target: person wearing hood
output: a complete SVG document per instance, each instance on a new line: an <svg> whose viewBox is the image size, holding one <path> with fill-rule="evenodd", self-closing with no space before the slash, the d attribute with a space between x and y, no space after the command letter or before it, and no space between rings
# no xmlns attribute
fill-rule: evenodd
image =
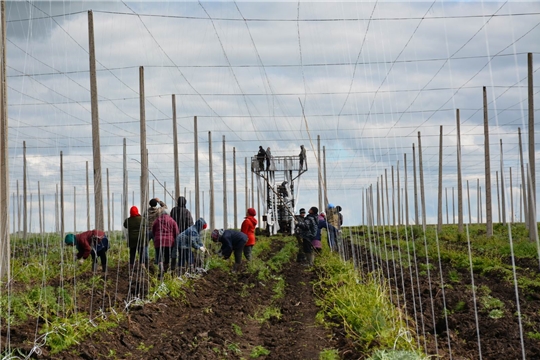
<svg viewBox="0 0 540 360"><path fill-rule="evenodd" d="M306 153L306 149L305 149L304 145L302 145L300 146L301 150L299 154L300 170L302 170L304 165L304 162L306 162L306 157L307 157Z"/></svg>
<svg viewBox="0 0 540 360"><path fill-rule="evenodd" d="M190 212L186 207L187 202L185 196L179 196L177 202L177 206L172 209L170 215L176 222L178 226L179 232L180 233L184 232L187 228L194 225L192 214Z"/></svg>
<svg viewBox="0 0 540 360"><path fill-rule="evenodd" d="M234 230L226 229L228 230L218 229L214 229L211 235L212 240L215 242L219 242L222 244L220 252L224 259L229 259L234 252L235 263L233 267L233 272L239 271L241 266L243 249L248 240L248 236L242 232Z"/></svg>
<svg viewBox="0 0 540 360"><path fill-rule="evenodd" d="M165 208L159 217L153 222L152 231L154 235L154 245L159 266L159 277L162 278L164 273L169 269L171 250L174 244L176 236L178 235L178 227L175 221L169 216L168 212Z"/></svg>
<svg viewBox="0 0 540 360"><path fill-rule="evenodd" d="M67 234L65 237L65 244L69 246L75 246L78 252L75 257L76 261L78 259L81 265L91 254L93 262L92 261L92 270L97 271L97 256L101 259L102 270L106 275L107 269L107 258L106 254L109 247L109 242L105 232L98 230L91 230L76 235L72 234Z"/></svg>
<svg viewBox="0 0 540 360"><path fill-rule="evenodd" d="M255 230L257 223L257 219L255 218L256 214L256 210L253 208L249 208L247 211L246 216L241 226L241 232L247 235L248 239L244 247L243 252L245 257L247 261L250 261L252 257L252 251L253 247L256 243Z"/></svg>
<svg viewBox="0 0 540 360"><path fill-rule="evenodd" d="M194 224L186 229L175 238L174 247L172 255L172 266L173 270L176 269L177 263L178 261L178 266L182 269L194 265L194 257L192 249L199 250L204 253L206 249L202 241L201 236L202 231L207 228L207 223L203 218L199 218Z"/></svg>
<svg viewBox="0 0 540 360"><path fill-rule="evenodd" d="M330 238L336 230L332 225L327 222L326 217L324 213L320 213L318 216L318 227L317 232L315 237L312 241L312 245L318 255L322 250L322 230L323 228L327 230L327 236L329 240L330 247L332 250L332 243L330 242Z"/></svg>
<svg viewBox="0 0 540 360"><path fill-rule="evenodd" d="M128 246L130 251L129 260L129 266L130 274L134 267L136 255L138 254L139 263L148 266L148 258L147 260L145 249L147 245L146 240L146 235L143 224L143 219L139 212L138 208L135 206L130 207L130 217L124 220L123 226L127 229L128 237Z"/></svg>

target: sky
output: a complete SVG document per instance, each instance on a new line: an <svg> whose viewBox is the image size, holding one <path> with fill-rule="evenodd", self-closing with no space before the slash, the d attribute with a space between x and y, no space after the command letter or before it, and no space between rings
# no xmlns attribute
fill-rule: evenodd
<svg viewBox="0 0 540 360"><path fill-rule="evenodd" d="M346 225L363 224L362 198L364 191L387 171L391 199L391 170L400 171L400 187L404 190L404 153L407 159L409 206L409 219L414 222L412 144L418 149L418 132L421 138L428 224L436 222L439 145L439 130L443 126L443 188L448 189L449 223L453 223L451 188L455 188L457 222L456 109L460 109L464 197L467 205L466 180L470 184L471 221L477 222L477 180L484 190L483 86L487 93L494 221L499 221L495 172L501 173L501 140L507 214L510 218L512 194L515 220L519 220L520 174L518 170L518 127L522 130L523 149L528 149L527 98L527 52L533 53L535 78L540 66L540 3L536 2L304 2L21 2L7 2L7 42L10 193L22 193L23 141L27 149L28 194L32 194L30 231L39 232L37 186L45 200L45 231L55 231L55 192L60 180L60 152L64 153L65 231L86 230L86 161L92 166L92 148L88 43L88 10L93 10L95 37L104 197L107 201L105 172L109 170L110 193L114 195L114 229L120 230L124 138L127 143L129 204L139 206L140 146L139 67L144 65L145 101L150 178L155 184L155 196L164 197L163 183L171 193L174 181L171 94L176 94L180 163L180 187L186 190L188 205L194 211L194 115L198 118L200 188L204 193L204 217L209 217L208 132L212 134L216 224L223 224L222 136L226 141L228 226L233 227L233 147L237 158L238 225L245 214L245 158L255 155L259 146L270 147L274 156L298 156L301 143L306 146L308 169L298 184L298 207L318 206L316 153L318 136L325 149L328 201L342 207ZM540 102L538 80L533 88L535 105ZM170 209L174 204L172 197L165 197ZM465 222L469 214L465 204Z"/></svg>

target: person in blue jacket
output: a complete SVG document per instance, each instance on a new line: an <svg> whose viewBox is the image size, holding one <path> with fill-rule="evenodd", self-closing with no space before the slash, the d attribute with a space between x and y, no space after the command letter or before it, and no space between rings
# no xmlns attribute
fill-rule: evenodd
<svg viewBox="0 0 540 360"><path fill-rule="evenodd" d="M192 249L199 250L204 253L206 249L202 241L201 234L202 231L207 228L207 223L203 218L199 218L195 223L177 236L173 245L172 258L172 270L175 271L177 264L182 269L193 266L194 262L194 257Z"/></svg>
<svg viewBox="0 0 540 360"><path fill-rule="evenodd" d="M233 230L214 229L211 235L212 240L215 242L219 242L222 244L220 252L224 259L229 259L234 252L235 263L233 267L233 272L240 270L242 259L243 250L246 243L248 239L247 235L239 231Z"/></svg>

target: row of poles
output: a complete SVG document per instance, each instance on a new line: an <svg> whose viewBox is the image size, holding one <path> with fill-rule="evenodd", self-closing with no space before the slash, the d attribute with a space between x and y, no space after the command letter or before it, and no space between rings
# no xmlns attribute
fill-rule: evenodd
<svg viewBox="0 0 540 360"><path fill-rule="evenodd" d="M519 165L521 176L520 192L521 192L520 202L522 205L530 241L536 242L538 237L537 231L536 212L535 150L533 83L533 60L532 53L528 53L527 57L528 73L528 164L524 164L522 144L521 128L518 128L519 152ZM367 222L369 226L378 225L385 225L385 196L386 198L386 225L390 225L390 212L391 210L393 220L392 225L396 225L395 214L394 166L391 170L392 196L392 206L390 210L387 171L376 180L376 200L373 196L373 185L363 191L362 199L363 209L367 208ZM426 230L426 206L423 165L422 158L421 132L418 132L418 163L419 187L417 183L417 166L415 144L412 145L414 204L414 214L415 224L421 224ZM484 136L485 176L486 232L487 236L493 236L491 166L488 116L486 87L483 87L483 114ZM458 231L463 233L463 188L461 162L460 112L457 108L456 113L457 143L457 161ZM506 203L505 172L503 154L503 142L500 138L500 173L496 170L497 188L497 200L499 212L499 221L506 225ZM438 232L442 231L443 213L443 126L440 126L439 147L437 228ZM404 154L404 177L405 225L409 225L408 183L407 172L407 154ZM403 211L401 209L399 165L399 160L397 166L397 195L398 225L402 224ZM483 221L480 179L477 183L478 201L477 205L478 215L478 223ZM514 219L512 169L510 168L510 191L511 223ZM469 182L467 179L467 188L469 219L469 223L472 223L470 204ZM418 189L420 189L420 211L418 201ZM383 189L386 182L386 195ZM365 221L363 212L361 221ZM452 187L452 199L454 196ZM420 223L419 214L422 218Z"/></svg>

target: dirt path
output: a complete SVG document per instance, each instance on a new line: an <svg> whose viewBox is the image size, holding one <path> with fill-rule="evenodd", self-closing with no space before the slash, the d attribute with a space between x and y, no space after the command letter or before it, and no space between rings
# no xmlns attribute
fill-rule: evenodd
<svg viewBox="0 0 540 360"><path fill-rule="evenodd" d="M59 359L115 359L132 358L161 359L247 359L259 354L259 358L274 359L318 359L321 351L334 348L350 354L351 346L342 335L316 324L315 318L318 310L316 305L311 282L316 279L316 274L298 263L286 264L281 273L263 282L250 273L231 274L220 270L213 270L195 282L192 288L187 290L185 299L176 301L168 299L131 310L127 319L116 328L97 333L81 344L60 354L42 356L42 358ZM286 284L281 298L275 298L278 280L277 276L281 276ZM270 316L266 321L261 321L269 309L279 309L279 316Z"/></svg>

